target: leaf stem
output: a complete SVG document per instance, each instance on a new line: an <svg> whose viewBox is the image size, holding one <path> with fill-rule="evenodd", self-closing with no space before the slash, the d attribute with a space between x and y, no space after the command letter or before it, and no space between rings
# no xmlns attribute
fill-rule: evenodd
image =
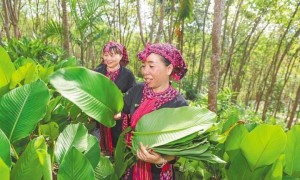
<svg viewBox="0 0 300 180"><path fill-rule="evenodd" d="M18 153L16 151L13 145L11 145L11 148L17 160L19 159Z"/></svg>

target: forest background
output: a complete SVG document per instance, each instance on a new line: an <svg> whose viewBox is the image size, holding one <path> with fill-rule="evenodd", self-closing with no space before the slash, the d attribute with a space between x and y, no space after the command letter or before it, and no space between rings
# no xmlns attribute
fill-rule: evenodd
<svg viewBox="0 0 300 180"><path fill-rule="evenodd" d="M137 77L140 77L140 64L137 60L136 54L148 43L167 42L175 45L183 54L189 70L182 83L176 85L185 96L195 104L207 104L212 85L218 94L218 112L222 111L233 105L245 114L241 120L262 121L273 124L279 124L289 128L299 120L300 114L299 102L300 98L300 63L299 58L300 42L300 14L299 9L300 1L294 0L281 1L277 0L237 0L215 1L221 5L218 10L222 23L220 35L212 33L214 17L214 1L208 0L147 0L143 1L121 0L60 0L56 1L36 0L25 1L17 0L2 0L0 4L1 8L1 22L0 43L8 52L13 61L20 57L35 57L36 61L44 65L50 62L57 63L69 57L74 56L78 59L78 64L93 69L100 63L102 46L111 39L125 45L128 49L130 61L129 67ZM220 43L220 58L214 60L212 44L213 38L218 38ZM213 68L218 73L213 74Z"/></svg>

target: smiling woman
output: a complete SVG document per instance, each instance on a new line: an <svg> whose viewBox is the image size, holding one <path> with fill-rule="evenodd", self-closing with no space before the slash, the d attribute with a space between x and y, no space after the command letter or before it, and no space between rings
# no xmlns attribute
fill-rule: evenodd
<svg viewBox="0 0 300 180"><path fill-rule="evenodd" d="M116 84L123 94L128 91L127 90L131 88L135 83L135 79L133 74L130 70L125 67L129 62L128 56L126 48L122 45L116 42L109 42L103 47L102 54L102 62L96 69L96 71L104 75ZM106 155L111 156L113 155L113 151L116 145L119 136L122 130L122 121L117 121L115 126L112 128L108 128L100 124L95 128L94 134L100 139L101 151ZM127 115L123 114L122 119L126 119Z"/></svg>
<svg viewBox="0 0 300 180"><path fill-rule="evenodd" d="M179 51L171 44L147 44L144 50L138 53L138 57L142 62L142 74L145 82L134 86L124 95L124 105L123 112L131 114L130 125L133 131L134 130L138 121L146 114L161 108L174 108L188 105L184 98L180 95L178 91L172 87L171 79L180 80L185 74L187 70L184 60ZM152 150L147 149L147 145L140 143L140 147L137 151L137 156L138 160L131 169L129 169L124 179L175 179L174 175L173 164L176 160L175 156L164 154L160 154ZM131 146L131 141L132 133L129 133L126 139L129 146Z"/></svg>

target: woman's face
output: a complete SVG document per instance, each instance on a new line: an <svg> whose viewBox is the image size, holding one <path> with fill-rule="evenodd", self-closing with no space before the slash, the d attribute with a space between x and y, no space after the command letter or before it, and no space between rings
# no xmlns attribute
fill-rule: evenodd
<svg viewBox="0 0 300 180"><path fill-rule="evenodd" d="M157 54L151 53L142 64L142 73L145 83L156 92L161 92L165 90L169 87L170 75L171 74L173 69L173 65L171 64L167 66L163 61L163 57Z"/></svg>
<svg viewBox="0 0 300 180"><path fill-rule="evenodd" d="M106 64L108 68L112 69L118 67L121 59L122 59L122 55L112 52L104 52L103 56L104 64Z"/></svg>

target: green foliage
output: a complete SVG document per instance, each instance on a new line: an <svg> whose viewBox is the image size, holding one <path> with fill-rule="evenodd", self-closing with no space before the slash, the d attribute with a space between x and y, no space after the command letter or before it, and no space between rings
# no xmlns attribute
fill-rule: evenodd
<svg viewBox="0 0 300 180"><path fill-rule="evenodd" d="M223 161L211 153L209 144L206 138L207 134L205 134L213 125L216 119L216 115L210 111L204 108L202 108L183 106L185 107L173 108L165 108L154 111L144 116L139 120L133 133L132 144L132 150L134 154L139 147L139 142L141 142L158 153L165 154L188 158L188 159L201 160L216 163L214 162L222 163ZM164 122L160 120L164 118Z"/></svg>
<svg viewBox="0 0 300 180"><path fill-rule="evenodd" d="M286 165L284 171L284 172L290 176L299 177L300 177L300 153L299 155L300 149L300 126L298 125L293 127L292 127L290 131L288 132L287 133L287 145L285 151Z"/></svg>
<svg viewBox="0 0 300 180"><path fill-rule="evenodd" d="M45 140L42 136L41 136L34 139L27 145L26 149L22 154L20 158L14 166L11 172L11 180L27 179L40 180L43 176L43 179L48 180L52 180L51 165L50 157L48 153L47 152L47 146Z"/></svg>
<svg viewBox="0 0 300 180"><path fill-rule="evenodd" d="M2 130L0 128L0 146L1 152L0 150L0 155L1 163L0 161L1 167L5 168L6 167L11 167L12 162L10 154L10 143L8 139Z"/></svg>
<svg viewBox="0 0 300 180"><path fill-rule="evenodd" d="M80 67L72 68L61 69L52 74L50 79L50 83L55 87L58 92L78 106L84 112L88 115L106 126L111 127L115 125L115 121L113 118L113 116L122 110L123 104L123 96L121 92L118 88L114 83L104 76L96 72Z"/></svg>
<svg viewBox="0 0 300 180"><path fill-rule="evenodd" d="M86 157L78 150L74 147L71 147L69 151L64 158L59 168L58 175L58 180L70 180L70 179L74 180L91 179L95 179L95 174L94 176L93 168Z"/></svg>
<svg viewBox="0 0 300 180"><path fill-rule="evenodd" d="M3 161L1 157L0 158L0 169L1 179L5 180L9 180L10 178L10 169L8 165Z"/></svg>
<svg viewBox="0 0 300 180"><path fill-rule="evenodd" d="M29 58L33 60L37 63L44 65L49 62L55 63L58 62L62 54L59 49L46 44L40 39L31 39L27 37L23 37L19 40L15 39L11 39L8 43L7 47L6 48L10 57L11 57L12 61L15 61L20 58Z"/></svg>
<svg viewBox="0 0 300 180"><path fill-rule="evenodd" d="M5 50L0 46L0 55L1 59L0 68L0 97L4 94L9 91L9 85L11 78L12 75L15 70L15 68L10 58Z"/></svg>
<svg viewBox="0 0 300 180"><path fill-rule="evenodd" d="M45 83L40 80L35 82L15 89L2 96L0 99L0 127L9 139L11 143L14 143L15 141L28 136L34 129L39 121L43 118L46 113L46 107L48 102L50 98L49 91Z"/></svg>

